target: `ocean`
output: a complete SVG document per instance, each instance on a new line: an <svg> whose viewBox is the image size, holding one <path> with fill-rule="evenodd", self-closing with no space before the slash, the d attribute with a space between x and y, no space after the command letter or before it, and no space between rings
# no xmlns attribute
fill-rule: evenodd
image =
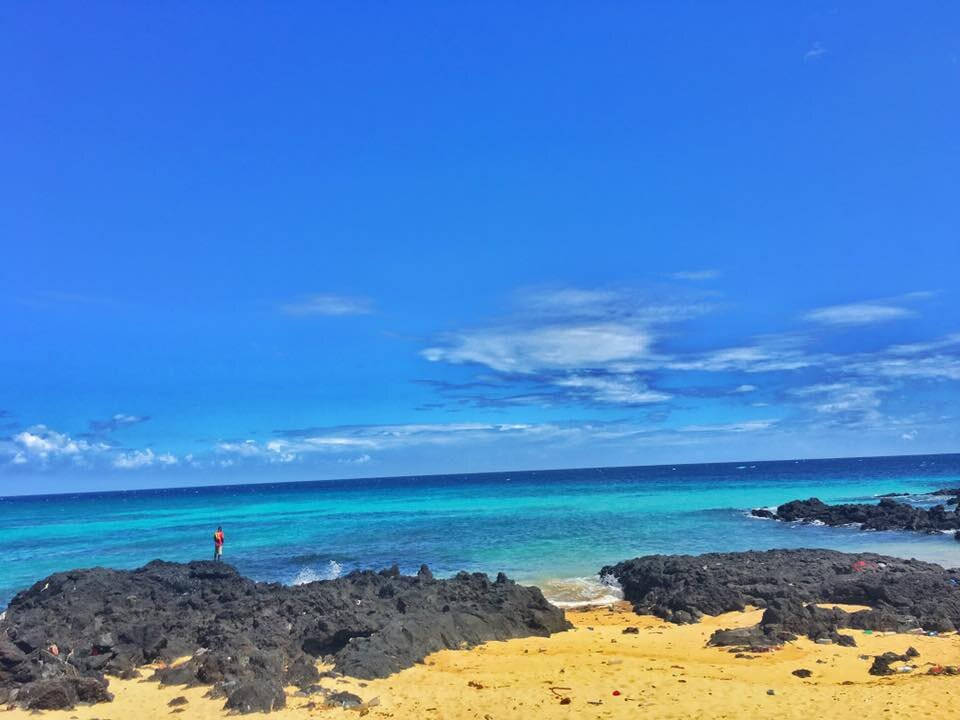
<svg viewBox="0 0 960 720"><path fill-rule="evenodd" d="M179 562L212 557L212 532L221 524L226 534L224 558L253 579L293 584L336 577L355 569L378 569L397 563L408 574L426 562L439 577L462 571L504 572L520 582L539 585L551 600L565 604L614 599L618 592L596 575L603 565L646 554L706 552L795 547L821 547L847 551L873 551L960 567L960 544L950 535L927 535L781 523L749 517L749 509L815 496L827 502L875 501L877 495L892 492L913 492L912 502L929 507L939 501L923 494L942 487L960 487L960 454L945 455L580 469L247 485L0 498L0 608L5 607L14 594L53 572L84 567L136 568L155 558Z"/></svg>

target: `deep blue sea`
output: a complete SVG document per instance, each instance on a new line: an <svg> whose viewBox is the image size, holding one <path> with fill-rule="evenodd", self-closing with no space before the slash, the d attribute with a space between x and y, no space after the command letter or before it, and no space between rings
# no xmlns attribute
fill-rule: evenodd
<svg viewBox="0 0 960 720"><path fill-rule="evenodd" d="M746 510L815 495L826 502L875 501L878 493L915 492L912 502L931 506L936 501L922 494L943 487L960 487L960 454L949 455L608 468L394 478L0 498L0 609L19 591L52 572L94 565L133 569L155 558L178 561L212 557L212 534L218 524L226 531L225 559L254 579L295 583L334 577L356 568L382 568L396 562L407 573L426 563L440 576L462 571L505 572L516 580L540 585L551 599L568 603L611 594L595 577L603 565L649 553L687 553L784 547L822 547L853 551L869 550L960 567L960 544L949 535L920 535L904 532L861 532L855 529L788 524L751 518Z"/></svg>

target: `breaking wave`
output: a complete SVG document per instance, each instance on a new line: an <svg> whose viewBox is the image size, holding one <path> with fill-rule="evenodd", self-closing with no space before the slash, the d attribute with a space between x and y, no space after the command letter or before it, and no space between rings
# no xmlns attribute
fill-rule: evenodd
<svg viewBox="0 0 960 720"><path fill-rule="evenodd" d="M546 599L556 606L563 608L571 608L600 605L608 605L623 600L623 591L616 579L610 575L601 577L596 575L591 577L580 577L552 579L540 583L540 587Z"/></svg>
<svg viewBox="0 0 960 720"><path fill-rule="evenodd" d="M302 585L318 581L335 579L342 574L342 568L341 564L334 560L329 560L326 566L317 567L309 566L301 568L290 581L290 585Z"/></svg>

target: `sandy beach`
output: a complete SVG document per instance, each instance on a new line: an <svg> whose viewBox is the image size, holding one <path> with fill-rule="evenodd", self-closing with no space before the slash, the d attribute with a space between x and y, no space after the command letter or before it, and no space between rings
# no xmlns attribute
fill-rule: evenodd
<svg viewBox="0 0 960 720"><path fill-rule="evenodd" d="M844 631L855 636L858 648L819 645L802 638L776 651L739 658L725 648L705 648L706 640L716 628L750 626L759 621L761 611L730 613L685 626L667 625L655 617L635 615L626 603L567 612L575 629L548 637L491 642L469 650L436 652L424 662L383 680L361 681L348 678L324 678L324 687L356 693L368 704L360 709L324 708L319 698L298 697L290 687L287 708L272 715L280 719L367 715L372 718L437 718L494 720L537 717L636 718L639 712L657 718L729 717L818 718L846 717L879 718L901 716L944 717L960 710L960 677L927 675L929 667L960 663L960 635L925 636ZM153 682L110 680L115 702L42 714L55 720L149 720L174 717L203 720L225 716L223 701L203 698L208 688L159 687ZM887 651L902 653L911 645L919 651L912 672L879 678L867 673L873 656ZM11 720L32 715L16 708L5 713ZM799 668L812 672L808 679L792 675ZM188 703L170 707L171 699L185 697ZM623 633L632 626L638 633Z"/></svg>

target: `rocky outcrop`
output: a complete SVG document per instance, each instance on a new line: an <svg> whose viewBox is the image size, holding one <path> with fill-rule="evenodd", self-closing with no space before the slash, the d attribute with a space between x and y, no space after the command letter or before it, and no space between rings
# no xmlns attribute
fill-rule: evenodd
<svg viewBox="0 0 960 720"><path fill-rule="evenodd" d="M765 509L755 509L751 511L752 516L790 522L820 523L830 526L857 526L862 530L906 530L932 533L960 530L960 515L942 505L936 505L928 510L886 498L875 504L841 504L829 505L816 498L804 500L795 500L779 506L775 512Z"/></svg>
<svg viewBox="0 0 960 720"><path fill-rule="evenodd" d="M899 671L890 666L893 662L908 663L919 656L919 652L914 648L910 646L905 653L899 655L892 652L887 652L874 657L874 661L868 671L870 675L885 676L894 674Z"/></svg>
<svg viewBox="0 0 960 720"><path fill-rule="evenodd" d="M765 609L760 624L751 628L717 631L710 643L766 649L803 634L814 640L851 644L853 639L836 631L847 628L905 632L919 627L926 631L944 632L960 628L960 570L946 570L934 564L867 553L851 554L827 550L800 549L699 555L645 556L602 568L601 574L615 577L637 613L654 615L674 623L693 623L705 615L716 615L753 606ZM834 603L870 606L870 610L848 613L837 608L825 609L816 605Z"/></svg>
<svg viewBox="0 0 960 720"><path fill-rule="evenodd" d="M210 685L210 695L226 698L226 708L238 712L269 711L284 706L284 684L307 686L319 679L315 661L325 656L339 671L360 678L380 678L410 666L436 650L471 646L490 640L547 635L570 628L561 610L549 604L538 588L519 586L502 575L492 582L486 575L461 573L448 580L435 580L425 566L417 576L401 576L396 567L383 572L355 572L343 578L293 587L253 582L222 563L199 562L184 564L155 561L135 571L118 571L99 568L54 574L13 598L0 625L0 700L31 709L68 708L79 702L110 701L106 676L134 677L139 666L191 656L184 664L158 670L152 678L165 684Z"/></svg>

